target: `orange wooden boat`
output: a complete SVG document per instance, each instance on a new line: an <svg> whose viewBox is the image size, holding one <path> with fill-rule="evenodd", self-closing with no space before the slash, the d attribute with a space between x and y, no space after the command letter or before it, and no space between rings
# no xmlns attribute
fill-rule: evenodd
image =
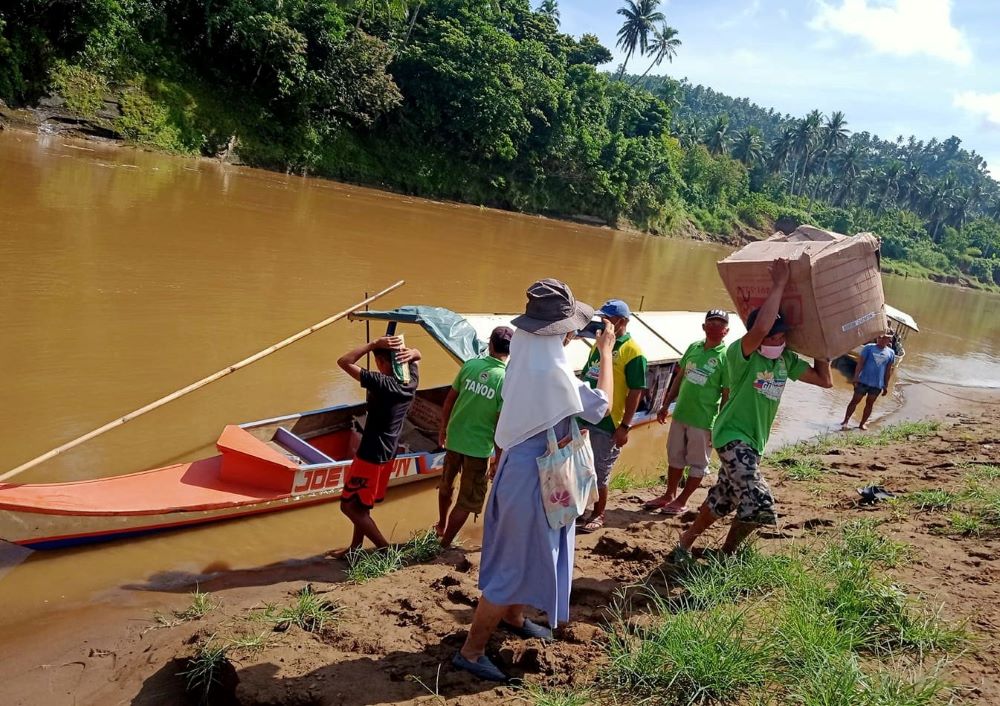
<svg viewBox="0 0 1000 706"><path fill-rule="evenodd" d="M333 501L341 496L345 472L359 437L356 425L365 412L364 404L339 406L224 428L217 442L218 456L121 476L64 483L0 485L0 539L35 549L65 547ZM441 474L444 453L436 451L437 429L421 428L415 419L422 419L425 426L439 413L447 387L418 391L391 474L390 487Z"/></svg>

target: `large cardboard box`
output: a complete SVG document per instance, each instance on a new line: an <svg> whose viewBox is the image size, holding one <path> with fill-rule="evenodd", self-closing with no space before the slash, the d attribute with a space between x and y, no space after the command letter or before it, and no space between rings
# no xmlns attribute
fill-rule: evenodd
<svg viewBox="0 0 1000 706"><path fill-rule="evenodd" d="M879 265L879 240L868 232L849 237L808 226L801 226L791 234L778 233L765 240L749 244L718 263L719 273L741 317L745 321L750 311L762 305L772 288L768 266L773 260L783 257L790 261L790 278L781 303L781 312L792 328L787 337L789 347L796 352L813 357L835 358L872 339L886 328L883 291Z"/></svg>

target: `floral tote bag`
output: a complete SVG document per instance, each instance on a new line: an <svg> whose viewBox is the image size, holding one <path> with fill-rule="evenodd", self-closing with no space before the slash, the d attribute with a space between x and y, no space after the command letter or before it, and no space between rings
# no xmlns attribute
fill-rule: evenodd
<svg viewBox="0 0 1000 706"><path fill-rule="evenodd" d="M596 491L597 480L593 454L586 431L581 432L575 420L571 420L571 434L569 442L560 448L553 429L547 430L547 452L537 459L542 500L547 520L551 529L559 529L573 523L586 509Z"/></svg>

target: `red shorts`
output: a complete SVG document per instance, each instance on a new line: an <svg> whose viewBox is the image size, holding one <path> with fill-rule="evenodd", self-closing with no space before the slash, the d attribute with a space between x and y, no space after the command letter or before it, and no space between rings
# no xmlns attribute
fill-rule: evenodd
<svg viewBox="0 0 1000 706"><path fill-rule="evenodd" d="M385 496L393 463L392 461L381 464L371 463L355 456L346 473L344 487L341 498L343 502L355 498L363 507L372 508L377 503L382 501Z"/></svg>

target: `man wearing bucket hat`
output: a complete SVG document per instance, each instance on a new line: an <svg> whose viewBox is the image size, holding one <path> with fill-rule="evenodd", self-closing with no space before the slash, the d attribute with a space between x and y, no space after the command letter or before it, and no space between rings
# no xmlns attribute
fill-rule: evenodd
<svg viewBox="0 0 1000 706"><path fill-rule="evenodd" d="M595 461L598 483L598 498L589 519L581 518L582 526L580 531L586 534L604 527L604 515L608 497L608 487L612 469L619 456L621 448L627 444L632 420L647 384L647 361L640 346L626 330L632 313L627 304L619 299L611 299L606 302L597 313L604 321L606 326L614 331L616 339L612 354L613 366L614 388L611 407L607 416L595 425L587 424ZM602 353L595 347L583 369L582 376L592 387L596 385L598 371Z"/></svg>
<svg viewBox="0 0 1000 706"><path fill-rule="evenodd" d="M549 431L561 440L573 434L576 417L595 424L606 415L612 390L611 355L614 337L610 329L598 333L597 344L604 354L595 390L576 377L564 346L590 320L594 309L574 299L571 289L559 280L545 279L530 285L525 313L511 322L517 328L511 340L511 354L503 383L503 401L494 441L503 451L484 511L484 527L479 577L480 596L465 643L452 659L453 665L485 680L504 681L508 678L485 653L490 636L500 626L520 637L552 640L551 627L568 618L576 530L572 522L553 530L547 519L539 474L539 458L547 453ZM535 622L525 616L526 606L545 612L549 628Z"/></svg>
<svg viewBox="0 0 1000 706"><path fill-rule="evenodd" d="M698 537L719 519L735 511L736 515L723 546L723 552L732 554L757 527L776 524L773 494L758 468L787 380L796 380L827 388L832 387L829 360L816 360L811 366L786 347L785 336L790 327L779 312L780 302L789 278L788 260L778 258L770 267L773 288L761 307L750 312L746 322L747 334L727 348L726 361L730 384L730 398L717 417L713 431L713 443L721 462L718 481L709 491L694 523L681 535L678 546L671 554L671 561L681 563L691 560L691 548Z"/></svg>

